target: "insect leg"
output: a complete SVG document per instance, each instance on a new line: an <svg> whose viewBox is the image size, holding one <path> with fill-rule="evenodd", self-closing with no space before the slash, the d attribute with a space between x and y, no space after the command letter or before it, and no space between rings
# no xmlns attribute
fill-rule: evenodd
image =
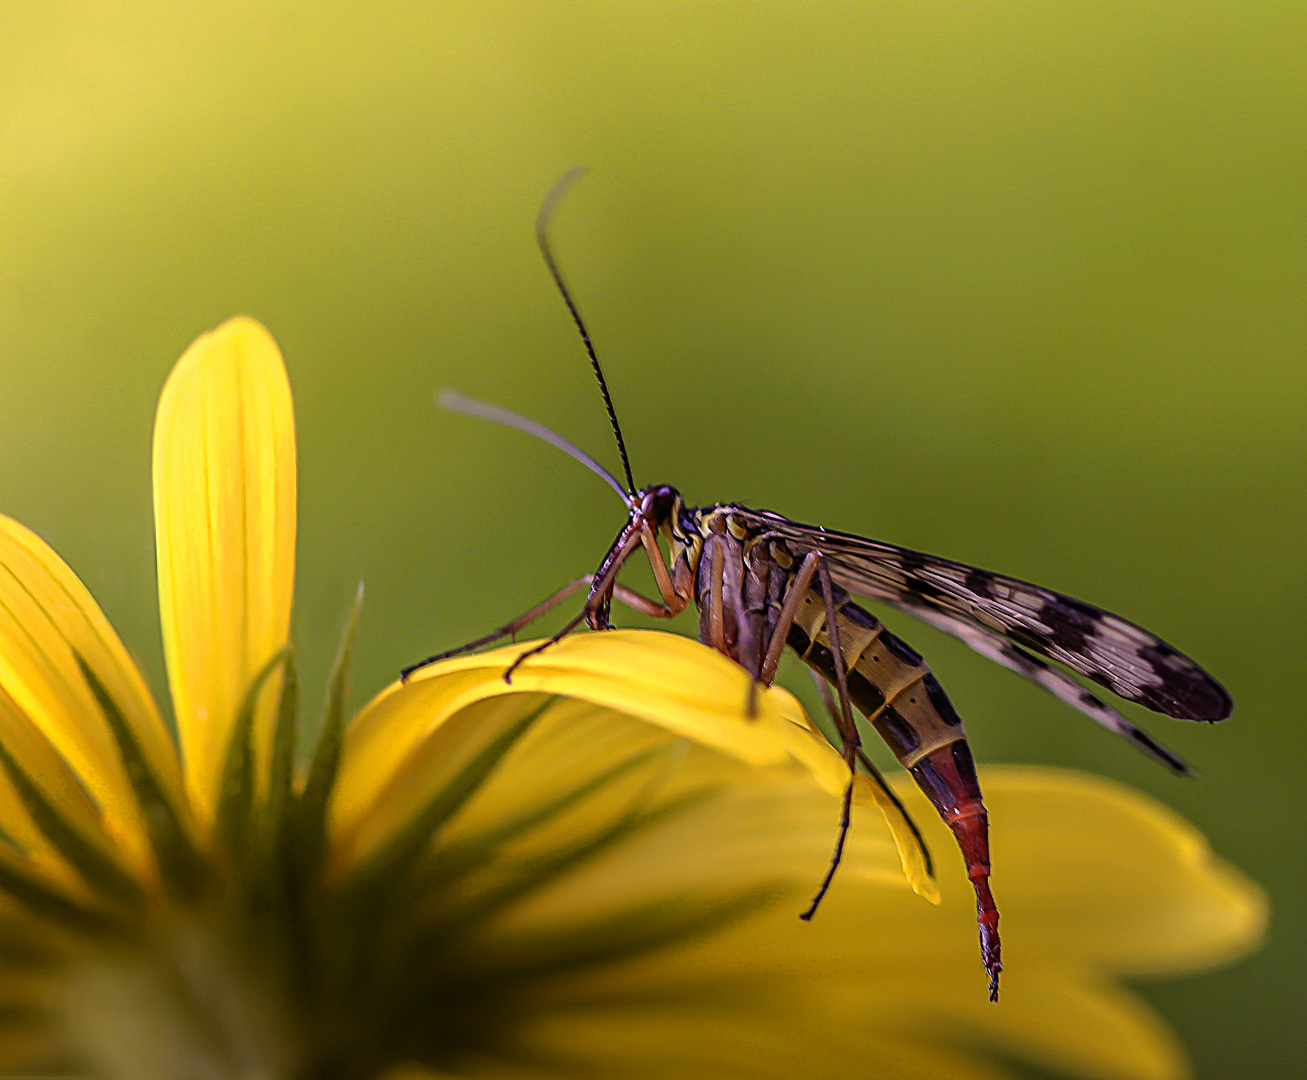
<svg viewBox="0 0 1307 1080"><path fill-rule="evenodd" d="M839 711L835 718L837 729L843 741L843 755L850 769L850 776L844 795L839 832L829 868L808 909L799 916L807 922L813 917L821 901L828 890L841 860L851 821L851 805L858 754L862 746L852 715L846 670L840 644L838 622L829 570L824 557L819 551L812 551L805 558L800 573L811 564L820 577L826 610L827 629L839 696Z"/></svg>
<svg viewBox="0 0 1307 1080"><path fill-rule="evenodd" d="M586 575L569 584L525 613L489 634L463 645L426 658L403 669L400 676L402 683L420 669L445 659L471 652L505 637L515 637L518 632L584 586L591 585L595 575ZM654 601L619 584L613 586L614 597L633 609L657 618L669 618L678 613L665 604Z"/></svg>
<svg viewBox="0 0 1307 1080"><path fill-rule="evenodd" d="M631 609L658 619L669 619L675 617L679 611L659 600L655 600L645 596L620 584L613 584L613 597L621 602Z"/></svg>
<svg viewBox="0 0 1307 1080"><path fill-rule="evenodd" d="M747 567L743 598L745 632L737 649L740 661L751 677L746 698L745 716L751 718L757 715L757 696L764 650L774 629L771 623L771 615L777 599L773 597L772 581L774 565L764 548L755 547L754 554Z"/></svg>
<svg viewBox="0 0 1307 1080"><path fill-rule="evenodd" d="M927 874L933 877L935 872L933 857L920 829L899 798L882 774L860 747L856 757L872 781L884 796L910 832L921 855ZM828 712L833 720L837 715L837 705L830 691L828 682L814 668L809 668L809 673L819 689Z"/></svg>
<svg viewBox="0 0 1307 1080"><path fill-rule="evenodd" d="M841 711L834 718L842 737L845 731L851 731L855 745L861 746L852 718L844 660L839 644L839 631L829 575L824 558L819 551L808 552L793 577L759 672L759 679L768 685L774 679L781 654L795 619L815 576L820 572L825 593L824 599L828 631L831 637L832 659L836 684L841 687Z"/></svg>
<svg viewBox="0 0 1307 1080"><path fill-rule="evenodd" d="M550 638L519 655L504 673L504 681L511 684L511 675L526 659L545 651L574 630L584 621L593 625L597 616L605 607L614 591L617 575L624 562L641 542L638 532L624 537L605 560L602 574L592 577L590 592L583 610Z"/></svg>
<svg viewBox="0 0 1307 1080"><path fill-rule="evenodd" d="M975 892L982 958L990 979L991 996L996 996L1001 963L1001 945L998 930L999 915L989 882L991 870L988 837L988 816L962 722L939 683L918 653L882 626L878 619L851 602L842 588L833 592L838 611L850 692L858 707L912 775L955 837ZM829 680L835 682L835 651L820 639L828 619L815 582L805 595L789 634L789 642L803 660Z"/></svg>
<svg viewBox="0 0 1307 1080"><path fill-rule="evenodd" d="M701 607L700 639L748 670L744 658L750 642L743 596L742 565L738 550L724 536L711 533L705 540L701 559L708 558L709 573L706 588L708 600L706 614ZM705 583L700 582L702 597Z"/></svg>
<svg viewBox="0 0 1307 1080"><path fill-rule="evenodd" d="M793 577L760 663L755 679L768 687L775 679L781 653L786 644L791 627L816 570L816 562L805 559ZM747 715L754 716L754 698L751 692ZM842 735L842 725L836 713L833 709L831 715ZM759 652L763 651L759 641Z"/></svg>
<svg viewBox="0 0 1307 1080"><path fill-rule="evenodd" d="M528 658L543 652L566 636L578 627L588 614L588 610L584 610L572 619L560 630L550 638L538 645L521 653L505 671L503 677L505 682L511 684L513 672Z"/></svg>
<svg viewBox="0 0 1307 1080"><path fill-rule="evenodd" d="M857 756L859 761L873 781L902 817L912 834L921 853L927 874L934 878L934 859L919 827L903 805L901 801L880 772L867 756L863 750L859 748Z"/></svg>
<svg viewBox="0 0 1307 1080"><path fill-rule="evenodd" d="M511 683L512 674L525 660L546 650L578 627L583 620L599 629L596 617L614 596L634 609L657 618L671 618L680 613L689 603L689 589L677 590L652 531L646 522L624 538L606 560L601 576L589 575L580 581L591 583L590 595L582 612L548 640L521 654L505 672L504 680ZM637 547L645 546L663 600L661 604L624 587L616 582L618 572ZM580 583L573 583L568 589L573 592ZM560 597L550 599L555 604Z"/></svg>
<svg viewBox="0 0 1307 1080"><path fill-rule="evenodd" d="M459 647L436 654L403 669L400 674L401 682L405 681L415 672L436 662L479 649L505 637L512 637L524 627L591 582L593 575L587 575L572 582L525 613L489 634Z"/></svg>
<svg viewBox="0 0 1307 1080"><path fill-rule="evenodd" d="M754 715L756 711L756 683L758 668L759 641L754 622L750 617L746 597L746 570L737 547L728 557L724 567L723 584L723 601L730 600L735 626L735 639L732 652L733 659L750 675L750 684L746 702L746 715Z"/></svg>
<svg viewBox="0 0 1307 1080"><path fill-rule="evenodd" d="M782 652L787 642L788 635L815 572L815 563L810 565L806 558L795 574L781 609L777 624L760 668L759 679L768 685L774 680Z"/></svg>
<svg viewBox="0 0 1307 1080"><path fill-rule="evenodd" d="M670 618L683 611L690 601L690 587L688 582L682 582L679 589L672 573L668 569L662 550L659 548L655 534L646 521L640 531L641 541L645 547L655 579L667 613L658 617Z"/></svg>
<svg viewBox="0 0 1307 1080"><path fill-rule="evenodd" d="M749 573L750 583L756 586L756 599L746 592L746 608L749 613L749 625L751 637L750 670L755 683L760 679L764 652L771 636L775 631L771 616L776 605L772 587L772 580L776 567L769 557L754 560ZM755 603L748 603L752 597Z"/></svg>
<svg viewBox="0 0 1307 1080"><path fill-rule="evenodd" d="M705 542L703 554L710 559L709 601L705 619L706 631L705 643L723 654L727 654L723 597L723 585L725 554L724 543L719 537L709 536Z"/></svg>

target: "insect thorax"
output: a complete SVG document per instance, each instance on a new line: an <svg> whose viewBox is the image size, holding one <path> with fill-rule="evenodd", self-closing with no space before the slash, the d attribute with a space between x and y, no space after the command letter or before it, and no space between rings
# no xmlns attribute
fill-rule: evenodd
<svg viewBox="0 0 1307 1080"><path fill-rule="evenodd" d="M735 504L718 504L698 507L678 506L678 513L672 516L665 525L665 534L669 542L671 563L682 561L687 564L696 582L696 603L699 599L708 567L702 562L711 537L719 538L716 543L736 565L745 581L756 570L759 557L771 566L765 573L777 571L786 579L795 565L795 559L789 547L767 521L760 521L758 513Z"/></svg>

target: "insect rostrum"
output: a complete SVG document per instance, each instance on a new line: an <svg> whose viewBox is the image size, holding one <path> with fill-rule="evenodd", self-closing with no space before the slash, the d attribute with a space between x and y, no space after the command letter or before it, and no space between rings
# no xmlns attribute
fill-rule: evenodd
<svg viewBox="0 0 1307 1080"><path fill-rule="evenodd" d="M888 794L889 790L862 750L851 707L862 713L925 793L955 836L976 894L982 959L989 976L991 1001L997 999L1001 963L997 908L991 892L987 815L961 718L923 658L850 598L854 594L887 603L954 635L978 652L1023 675L1178 773L1190 772L1184 762L1058 667L1051 660L1133 702L1180 719L1218 721L1230 715L1231 701L1224 689L1196 663L1151 633L1113 614L1037 585L870 539L797 523L779 515L734 504L688 507L675 487L658 484L636 491L617 419L592 344L548 246L546 228L552 207L575 174L568 174L546 201L536 227L541 250L583 337L617 440L627 481L625 487L582 452L532 421L457 395L445 395L446 406L515 426L559 446L601 475L618 491L628 508L627 520L598 568L490 635L405 669L404 678L423 665L506 638L567 597L588 585L585 606L555 637L519 656L504 676L583 623L593 630L608 629L613 598L654 617L671 618L694 604L701 640L741 665L758 685L771 685L786 645L836 690L827 697L850 772L862 767ZM616 580L624 563L642 549L648 558L660 593L657 600L634 593ZM832 863L804 918L814 913L839 861L849 822L850 782Z"/></svg>

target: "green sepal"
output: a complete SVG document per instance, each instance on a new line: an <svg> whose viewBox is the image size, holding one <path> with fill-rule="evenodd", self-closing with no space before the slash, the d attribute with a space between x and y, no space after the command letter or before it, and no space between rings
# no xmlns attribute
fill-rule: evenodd
<svg viewBox="0 0 1307 1080"><path fill-rule="evenodd" d="M792 884L784 879L758 885L746 892L696 897L692 902L674 896L621 908L604 917L518 936L507 947L488 952L479 927L515 902L649 828L714 794L715 787L704 787L648 812L631 813L585 840L534 861L510 881L469 900L456 911L445 910L424 925L407 923L394 932L395 952L381 960L384 977L378 984L393 988L399 1007L419 1016L441 1002L470 1017L494 1010L502 1001L506 987L530 994L532 983L567 973L620 963L711 934L792 893ZM449 970L472 972L450 988Z"/></svg>
<svg viewBox="0 0 1307 1080"><path fill-rule="evenodd" d="M431 927L441 936L457 940L465 936L473 922L485 919L520 898L547 885L550 881L663 820L706 799L715 792L712 786L686 792L652 811L632 811L614 821L587 838L522 864L519 873L456 906L445 905Z"/></svg>
<svg viewBox="0 0 1307 1080"><path fill-rule="evenodd" d="M285 826L292 802L298 718L300 703L300 681L295 657L293 650L285 659L283 682L273 739L266 818L268 831L273 837L280 836Z"/></svg>
<svg viewBox="0 0 1307 1080"><path fill-rule="evenodd" d="M67 896L56 888L28 873L7 858L0 857L0 891L50 926L96 937L123 937L126 932L126 924L120 919L106 912L89 908Z"/></svg>
<svg viewBox="0 0 1307 1080"><path fill-rule="evenodd" d="M516 941L511 951L503 953L507 962L497 966L491 957L480 955L481 977L487 982L522 987L534 979L554 978L571 971L628 962L636 957L712 934L792 893L788 883L778 881L772 885L760 885L745 892L696 897L693 902L673 898L627 907L601 919L588 919L582 925Z"/></svg>
<svg viewBox="0 0 1307 1080"><path fill-rule="evenodd" d="M214 827L215 836L229 853L239 856L248 852L249 827L257 795L257 778L255 774L255 756L252 742L253 724L259 697L269 678L280 668L284 668L292 652L291 646L287 645L278 650L255 675L246 690L229 738L219 790Z"/></svg>
<svg viewBox="0 0 1307 1080"><path fill-rule="evenodd" d="M390 892L408 871L430 842L433 833L456 813L481 786L515 744L554 702L556 697L548 696L538 706L510 724L469 759L430 800L352 873L348 886L360 900L375 890Z"/></svg>
<svg viewBox="0 0 1307 1080"><path fill-rule="evenodd" d="M231 848L232 859L246 890L246 898L251 910L260 912L264 930L279 926L281 934L295 934L295 906L299 893L295 880L294 852L287 848L292 840L291 823L293 819L295 754L300 694L300 684L294 651L290 649L284 659L282 684L274 730L266 801L255 827L248 831L248 841L242 848Z"/></svg>
<svg viewBox="0 0 1307 1080"><path fill-rule="evenodd" d="M80 653L75 654L78 665L97 702L115 740L124 769L137 801L152 847L161 877L168 891L179 898L193 898L199 893L208 876L206 864L190 838L177 811L156 777L137 740L127 719L112 696Z"/></svg>
<svg viewBox="0 0 1307 1080"><path fill-rule="evenodd" d="M665 752L656 747L638 752L546 802L479 834L433 851L417 868L411 894L418 900L440 890L442 885L463 880L468 875L498 857L500 846L532 830L543 826L583 799Z"/></svg>
<svg viewBox="0 0 1307 1080"><path fill-rule="evenodd" d="M466 760L428 801L339 884L332 902L317 912L323 920L317 933L338 946L319 956L318 980L336 992L361 1001L393 1002L397 974L412 962L411 950L404 944L406 928L413 924L406 916L411 900L415 865L430 848L433 833L463 807L533 724L556 700L551 694L495 734Z"/></svg>
<svg viewBox="0 0 1307 1080"><path fill-rule="evenodd" d="M131 875L99 845L85 836L66 819L12 756L7 748L0 742L0 763L8 775L16 793L36 827L91 888L113 901L134 906L141 900L141 890Z"/></svg>
<svg viewBox="0 0 1307 1080"><path fill-rule="evenodd" d="M365 590L361 581L353 599L330 675L316 742L302 793L297 801L293 825L295 832L293 847L297 852L301 873L308 875L318 868L325 845L327 805L338 773L349 693L349 672Z"/></svg>

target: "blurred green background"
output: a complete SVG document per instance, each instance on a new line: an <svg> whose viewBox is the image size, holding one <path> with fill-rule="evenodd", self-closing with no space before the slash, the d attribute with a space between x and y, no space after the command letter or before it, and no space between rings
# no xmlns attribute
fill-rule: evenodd
<svg viewBox="0 0 1307 1080"><path fill-rule="evenodd" d="M557 246L608 370L640 482L672 481L694 502L736 500L1027 577L1122 612L1194 654L1232 689L1236 716L1215 729L1148 717L1148 727L1202 768L1199 783L1178 782L1084 719L931 629L888 619L926 653L965 717L979 759L1054 762L1121 778L1174 804L1274 894L1274 935L1263 953L1221 973L1143 987L1190 1045L1203 1078L1296 1076L1304 1055L1303 648L1307 347L1307 6L1297 3L862 3L74 4L8 2L0 10L0 506L47 537L89 584L159 687L164 686L154 595L148 448L155 394L190 339L237 311L263 319L283 346L297 400L302 482L297 631L309 685L320 686L355 581L369 589L355 687L362 701L409 661L483 632L596 564L623 515L603 483L526 436L435 409L432 391L446 385L533 415L613 464L608 428L577 340L534 247L532 220L544 193L570 165L593 166L557 217Z"/></svg>

